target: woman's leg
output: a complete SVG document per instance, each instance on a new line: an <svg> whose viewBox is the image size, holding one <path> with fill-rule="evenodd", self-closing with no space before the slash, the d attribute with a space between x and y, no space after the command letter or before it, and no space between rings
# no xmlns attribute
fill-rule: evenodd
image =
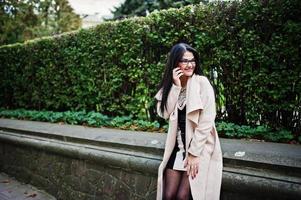
<svg viewBox="0 0 301 200"><path fill-rule="evenodd" d="M169 169L168 168L165 170L164 179L164 184L163 199L166 200L172 200L176 199L176 197L179 185L181 181L182 174L183 172L175 170Z"/></svg>
<svg viewBox="0 0 301 200"><path fill-rule="evenodd" d="M179 186L177 194L177 198L175 199L180 200L189 200L191 198L190 195L190 186L188 177L186 172L183 172L181 177L181 181Z"/></svg>

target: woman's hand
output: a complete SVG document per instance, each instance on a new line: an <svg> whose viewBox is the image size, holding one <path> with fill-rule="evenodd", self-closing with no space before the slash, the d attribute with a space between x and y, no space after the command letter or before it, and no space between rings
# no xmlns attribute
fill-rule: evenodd
<svg viewBox="0 0 301 200"><path fill-rule="evenodd" d="M183 74L182 70L178 67L176 68L174 68L173 71L173 81L175 85L181 87L181 83L180 78Z"/></svg>
<svg viewBox="0 0 301 200"><path fill-rule="evenodd" d="M185 167L187 168L187 175L192 177L192 179L194 179L198 173L199 165L200 158L198 156L194 156L188 153L188 156L185 161L184 166Z"/></svg>

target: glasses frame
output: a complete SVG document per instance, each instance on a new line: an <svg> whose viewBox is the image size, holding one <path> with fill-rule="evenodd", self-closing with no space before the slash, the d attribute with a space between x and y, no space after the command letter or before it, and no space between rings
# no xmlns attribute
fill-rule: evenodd
<svg viewBox="0 0 301 200"><path fill-rule="evenodd" d="M191 67L190 68L192 68L196 66L196 62L195 59L187 60L189 59L182 59L178 62L181 64L186 68L184 69L190 69L187 67L189 67L189 64L191 64Z"/></svg>

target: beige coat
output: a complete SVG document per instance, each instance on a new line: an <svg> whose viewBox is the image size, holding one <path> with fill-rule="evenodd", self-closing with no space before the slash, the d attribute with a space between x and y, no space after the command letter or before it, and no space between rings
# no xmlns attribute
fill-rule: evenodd
<svg viewBox="0 0 301 200"><path fill-rule="evenodd" d="M220 195L221 182L222 176L222 154L219 140L215 125L216 108L215 107L215 97L213 89L210 83L206 77L197 75L194 75L188 79L186 94L186 147L188 147L188 151L186 151L186 158L188 152L193 155L200 156L200 161L198 173L196 178L192 179L189 177L191 192L194 200L218 200ZM158 101L157 106L157 111L160 116L166 119L169 119L169 126L162 163L160 165L158 171L157 200L161 200L163 192L163 176L164 170L175 145L178 124L177 121L178 116L177 101L181 88L173 84L167 100L167 109L165 109L164 113L161 113L159 109L162 97L162 89L157 93L155 97Z"/></svg>

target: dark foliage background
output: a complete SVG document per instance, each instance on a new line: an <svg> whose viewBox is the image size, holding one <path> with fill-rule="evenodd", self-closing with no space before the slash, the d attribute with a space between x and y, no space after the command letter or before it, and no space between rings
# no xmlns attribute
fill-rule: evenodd
<svg viewBox="0 0 301 200"><path fill-rule="evenodd" d="M167 53L176 42L188 42L200 52L202 67L205 73L210 79L215 88L216 92L219 119L238 124L255 125L267 125L276 129L284 128L292 131L296 136L300 134L301 124L301 77L300 54L301 26L300 13L301 1L295 0L260 1L246 0L241 3L235 2L231 3L221 2L211 4L195 6L189 6L179 9L171 9L153 13L146 17L128 19L115 22L106 22L93 29L83 30L54 37L39 39L20 44L9 45L0 47L0 72L1 76L0 89L0 106L6 109L23 108L27 109L61 111L71 110L78 111L83 110L100 112L109 116L124 116L131 115L136 119L157 120L154 110L155 101L153 97L157 91L157 86L162 76Z"/></svg>
<svg viewBox="0 0 301 200"><path fill-rule="evenodd" d="M0 45L9 44L19 42L23 42L27 40L39 37L45 36L49 36L79 29L81 26L81 20L80 16L74 13L73 8L69 4L68 0L42 0L44 1L36 0L0 0Z"/></svg>
<svg viewBox="0 0 301 200"><path fill-rule="evenodd" d="M138 16L145 16L154 11L171 8L180 8L184 6L195 4L199 4L201 3L206 4L210 1L208 0L125 0L124 2L117 7L112 11L113 17L113 19L121 19L129 17Z"/></svg>

